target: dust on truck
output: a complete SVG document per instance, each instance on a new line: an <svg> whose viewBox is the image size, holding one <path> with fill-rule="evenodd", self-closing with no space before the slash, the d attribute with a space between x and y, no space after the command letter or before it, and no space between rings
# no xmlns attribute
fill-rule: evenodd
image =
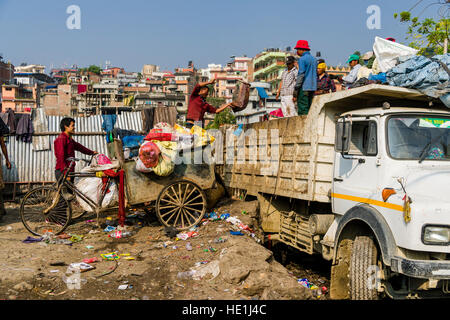
<svg viewBox="0 0 450 320"><path fill-rule="evenodd" d="M374 84L315 97L308 115L280 119L245 125L240 136L231 134L237 127L222 129L224 138L228 133L228 139L216 143L216 154L223 154L223 164L215 167L226 187L236 195L256 195L260 205L260 218L263 230L272 241L279 241L309 254L321 254L324 259L332 261L330 295L334 299L376 299L382 296L395 298L434 297L450 297L450 111L438 100L430 98L415 90L383 85ZM261 154L261 149L268 154L268 158L260 157L255 161L255 153ZM279 139L271 139L270 130L278 130Z"/></svg>

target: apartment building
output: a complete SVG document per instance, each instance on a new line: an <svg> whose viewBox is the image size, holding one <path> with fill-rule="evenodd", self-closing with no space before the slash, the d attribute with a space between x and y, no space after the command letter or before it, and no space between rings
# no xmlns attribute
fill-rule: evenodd
<svg viewBox="0 0 450 320"><path fill-rule="evenodd" d="M261 53L256 56L253 60L253 77L254 81L266 82L270 84L270 92L275 92L278 88L278 86L281 80L281 75L286 66L285 62L286 58L289 54L288 52L277 49L271 48L273 49L266 49Z"/></svg>

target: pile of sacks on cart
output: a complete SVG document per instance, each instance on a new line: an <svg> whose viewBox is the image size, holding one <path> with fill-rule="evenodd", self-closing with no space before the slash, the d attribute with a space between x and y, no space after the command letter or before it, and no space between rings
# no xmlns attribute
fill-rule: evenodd
<svg viewBox="0 0 450 320"><path fill-rule="evenodd" d="M194 126L190 129L176 124L172 125L162 122L157 124L151 129L147 135L141 135L134 131L130 130L114 129L111 139L113 140L116 135L122 141L125 160L135 160L136 170L143 173L148 173L152 172L156 175L161 177L168 176L173 172L177 163L177 157L184 151L204 147L213 143L215 138L200 126ZM118 160L112 160L103 154L99 154L93 157L92 163L88 166L82 169L81 172L90 173L95 172L97 177L86 177L80 178L75 181L77 188L85 194L90 195L93 200L98 204L102 193L107 188L106 193L101 205L103 208L115 206L119 201L119 188L116 182L112 181L108 187L106 184L108 177L115 176L116 172L115 170L120 168ZM85 211L91 212L92 208L87 203L77 196L77 200Z"/></svg>

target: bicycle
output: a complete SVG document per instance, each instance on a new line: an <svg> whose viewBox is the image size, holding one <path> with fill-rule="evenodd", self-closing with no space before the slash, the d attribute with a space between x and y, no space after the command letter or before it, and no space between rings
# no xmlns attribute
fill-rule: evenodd
<svg viewBox="0 0 450 320"><path fill-rule="evenodd" d="M38 236L42 236L47 232L51 232L56 235L62 233L68 226L72 219L72 209L70 203L73 200L66 196L65 191L71 191L74 196L76 195L89 205L97 215L97 225L100 212L112 209L110 208L102 208L101 205L110 186L113 178L107 177L106 185L103 189L98 204L87 195L80 191L72 181L68 180L69 176L72 180L75 178L96 177L96 173L71 172L67 169L64 175L61 175L54 185L35 187L27 193L21 201L20 214L22 222L27 230L33 234ZM80 159L71 157L66 160L70 161L69 169L78 161L83 161L89 164L93 160Z"/></svg>

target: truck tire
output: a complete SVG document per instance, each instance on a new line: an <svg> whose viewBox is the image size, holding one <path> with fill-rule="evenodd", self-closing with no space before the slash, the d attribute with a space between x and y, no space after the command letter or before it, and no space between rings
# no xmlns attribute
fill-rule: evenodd
<svg viewBox="0 0 450 320"><path fill-rule="evenodd" d="M377 288L370 288L370 283L371 277L369 273L370 267L377 266L378 258L378 250L373 240L367 236L357 236L354 240L352 248L350 267L350 295L352 300L374 300L378 299Z"/></svg>

